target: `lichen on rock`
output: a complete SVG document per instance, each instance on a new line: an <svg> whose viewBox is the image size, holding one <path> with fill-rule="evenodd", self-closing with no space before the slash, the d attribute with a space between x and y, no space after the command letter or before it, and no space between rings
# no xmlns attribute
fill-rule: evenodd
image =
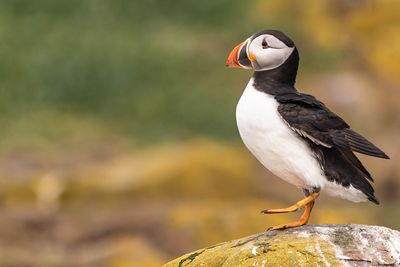
<svg viewBox="0 0 400 267"><path fill-rule="evenodd" d="M205 266L209 267L232 266L250 266L254 267L279 266L378 266L382 265L389 266L400 266L400 232L379 226L355 225L309 225L282 231L270 231L208 247L182 256L164 265L164 267L184 267Z"/></svg>

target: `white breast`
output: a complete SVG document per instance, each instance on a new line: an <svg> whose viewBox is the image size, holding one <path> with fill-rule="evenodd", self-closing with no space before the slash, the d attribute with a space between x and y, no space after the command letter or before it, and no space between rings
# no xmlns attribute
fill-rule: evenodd
<svg viewBox="0 0 400 267"><path fill-rule="evenodd" d="M265 93L256 90L253 86L253 79L251 79L239 101L236 111L237 124L242 140L247 147L261 163L273 173L284 180L296 186L304 188L320 187L322 189L326 183L326 179L320 166L309 147L294 131L289 128L280 116L277 110L279 104L274 97Z"/></svg>

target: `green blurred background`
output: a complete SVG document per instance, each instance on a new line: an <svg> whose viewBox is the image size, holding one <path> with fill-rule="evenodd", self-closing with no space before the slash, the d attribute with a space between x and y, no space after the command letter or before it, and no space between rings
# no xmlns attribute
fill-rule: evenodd
<svg viewBox="0 0 400 267"><path fill-rule="evenodd" d="M261 209L287 206L302 197L300 191L274 177L259 164L242 145L235 124L235 106L251 74L248 70L230 70L224 67L227 55L235 45L260 29L273 28L282 30L294 39L302 55L297 87L316 96L349 122L354 128L382 148L392 159L388 161L360 156L376 179L375 186L381 205L369 203L357 204L322 196L316 206L310 223L357 223L376 224L400 229L400 117L400 15L400 2L396 0L329 0L291 1L187 0L111 1L101 0L39 1L5 0L0 4L0 266L157 266L183 253L205 246L262 231L272 225L296 218L299 214L269 216L259 215Z"/></svg>

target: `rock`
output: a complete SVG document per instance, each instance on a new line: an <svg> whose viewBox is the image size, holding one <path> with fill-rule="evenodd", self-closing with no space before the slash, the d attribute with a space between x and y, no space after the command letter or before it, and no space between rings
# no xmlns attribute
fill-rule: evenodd
<svg viewBox="0 0 400 267"><path fill-rule="evenodd" d="M270 231L232 241L225 242L192 252L165 264L164 267L205 266L209 267L232 266L250 266L254 267L275 266L390 266L400 266L400 232L379 226L358 225L353 224L349 225L308 225L282 231Z"/></svg>

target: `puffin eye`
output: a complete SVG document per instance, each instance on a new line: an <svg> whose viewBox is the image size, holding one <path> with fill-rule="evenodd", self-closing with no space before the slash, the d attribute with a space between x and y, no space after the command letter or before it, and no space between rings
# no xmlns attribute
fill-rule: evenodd
<svg viewBox="0 0 400 267"><path fill-rule="evenodd" d="M267 42L265 38L264 38L262 42L262 48L265 49L270 47Z"/></svg>

